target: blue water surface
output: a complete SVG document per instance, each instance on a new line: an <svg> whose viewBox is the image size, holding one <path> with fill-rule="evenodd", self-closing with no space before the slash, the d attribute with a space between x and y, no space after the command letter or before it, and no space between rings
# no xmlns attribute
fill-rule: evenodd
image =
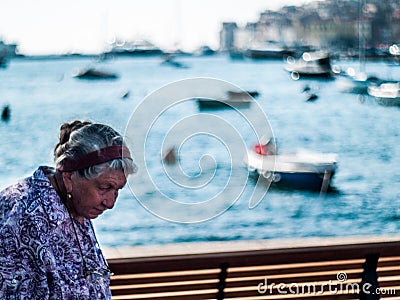
<svg viewBox="0 0 400 300"><path fill-rule="evenodd" d="M98 62L90 58L73 58L40 60L14 59L6 69L0 70L0 107L9 104L11 108L11 121L0 123L0 189L30 174L40 165L52 165L52 150L57 141L59 128L62 123L74 119L86 119L111 125L122 133L135 109L145 97L166 84L182 79L196 77L211 77L229 82L246 90L257 90L261 95L255 100L267 116L281 151L289 152L298 149L337 153L339 168L332 182L336 192L321 196L318 192L270 189L258 206L248 209L247 195L255 186L250 180L237 202L235 192L223 189L230 178L237 187L241 185L234 175L248 172L240 161L229 156L244 142L248 148L254 143L251 127L237 112L224 110L212 113L236 127L243 140L239 141L234 133L227 132L226 136L214 137L204 134L188 139L180 149L180 169L169 171L187 175L190 184L196 185L202 182L202 176L210 179L203 189L193 189L173 184L167 175L160 159L163 140L171 125L187 116L200 113L195 101L188 101L161 116L149 133L146 145L146 163L154 185L141 182L141 172L135 175L141 198L137 199L128 187L122 190L115 207L94 221L100 243L105 246L125 246L204 241L253 240L284 238L397 234L400 229L400 152L399 147L400 121L400 108L379 106L371 97L341 93L334 80L292 80L280 60L266 61L233 61L222 55L207 57L182 57L181 61L191 67L180 69L162 65L159 57L121 58ZM221 192L231 206L223 213L207 221L190 224L183 224L167 221L146 210L141 203L156 197L155 187L168 197L186 203L201 202ZM79 80L70 76L74 71L93 64L118 73L120 77L114 81L91 81ZM367 71L384 78L400 80L400 67L380 62L368 62ZM314 102L306 102L306 96L302 91L305 85L311 86L320 97ZM354 61L334 61L343 68L359 65ZM120 96L129 90L129 98ZM138 125L138 131L148 130Z"/></svg>

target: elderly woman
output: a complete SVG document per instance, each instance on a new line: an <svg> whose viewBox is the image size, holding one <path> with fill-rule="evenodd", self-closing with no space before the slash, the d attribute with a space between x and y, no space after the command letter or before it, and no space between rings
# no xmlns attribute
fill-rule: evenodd
<svg viewBox="0 0 400 300"><path fill-rule="evenodd" d="M111 299L109 284L110 271L98 245L91 221L108 209L113 208L119 191L126 183L126 176L135 172L135 166L128 149L124 144L121 135L107 125L76 121L61 125L59 142L54 149L55 169L43 166L38 168L33 175L0 192L0 299Z"/></svg>

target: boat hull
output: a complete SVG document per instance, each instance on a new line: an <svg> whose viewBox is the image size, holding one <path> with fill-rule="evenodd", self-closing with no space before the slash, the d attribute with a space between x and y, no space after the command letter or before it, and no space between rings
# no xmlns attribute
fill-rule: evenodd
<svg viewBox="0 0 400 300"><path fill-rule="evenodd" d="M318 66L313 66L301 64L296 64L298 65L286 65L285 69L292 74L292 77L305 78L303 77L310 78L328 78L328 79L333 77L331 69L329 68Z"/></svg>
<svg viewBox="0 0 400 300"><path fill-rule="evenodd" d="M394 83L384 83L378 86L370 86L368 89L368 94L371 96L375 97L376 102L380 105L385 106L400 106L400 82L396 82Z"/></svg>
<svg viewBox="0 0 400 300"><path fill-rule="evenodd" d="M349 93L360 94L362 95L367 94L369 82L365 80L357 80L353 78L349 77L338 77L336 81L340 91L344 93Z"/></svg>
<svg viewBox="0 0 400 300"><path fill-rule="evenodd" d="M113 80L118 79L118 75L116 74L104 71L97 70L95 69L91 68L89 69L83 70L72 76L79 79L94 80Z"/></svg>
<svg viewBox="0 0 400 300"><path fill-rule="evenodd" d="M230 99L223 100L211 99L201 98L197 98L196 101L199 109L201 110L205 110L226 109L245 108L249 108L252 102L249 98L248 98L244 100L237 99L239 100L228 100Z"/></svg>
<svg viewBox="0 0 400 300"><path fill-rule="evenodd" d="M286 58L286 57L295 55L294 51L287 50L281 49L283 50L272 50L252 49L248 49L244 52L244 56L253 59L261 59L259 60L266 59L281 59Z"/></svg>
<svg viewBox="0 0 400 300"><path fill-rule="evenodd" d="M286 71L291 73L293 79L310 78L328 78L328 79L333 77L333 72L331 66L330 60L330 56L325 54L317 53L304 53L302 57L298 60L288 59L285 66Z"/></svg>
<svg viewBox="0 0 400 300"><path fill-rule="evenodd" d="M272 186L281 189L288 189L303 190L316 191L320 192L322 190L329 191L333 188L330 183L326 185L326 188L324 188L324 179L329 177L329 181L333 179L335 172L327 173L328 174L323 173L311 172L308 173L304 172L274 172L273 175L272 181L268 178L264 177L264 175L260 174L256 171L254 171L249 175L255 178L261 178L261 181L270 182Z"/></svg>
<svg viewBox="0 0 400 300"><path fill-rule="evenodd" d="M245 163L252 177L257 177L273 186L281 188L297 189L329 192L331 188L331 182L337 169L336 154L331 154L307 153L290 155L263 156L251 151L245 159Z"/></svg>

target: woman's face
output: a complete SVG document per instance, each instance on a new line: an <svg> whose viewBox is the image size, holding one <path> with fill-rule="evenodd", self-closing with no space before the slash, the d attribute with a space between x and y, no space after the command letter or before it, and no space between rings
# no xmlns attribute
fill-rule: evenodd
<svg viewBox="0 0 400 300"><path fill-rule="evenodd" d="M108 171L103 174L93 179L87 179L76 176L75 173L64 172L63 175L64 182L67 192L72 195L72 201L75 217L81 221L85 218L89 219L93 219L100 215L107 209L112 209L116 201L119 190L125 186L126 182L126 178L124 172L120 171Z"/></svg>

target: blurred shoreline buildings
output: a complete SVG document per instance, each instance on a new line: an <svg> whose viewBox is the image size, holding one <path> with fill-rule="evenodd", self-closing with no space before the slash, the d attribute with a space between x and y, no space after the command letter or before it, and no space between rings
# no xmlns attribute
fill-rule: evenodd
<svg viewBox="0 0 400 300"><path fill-rule="evenodd" d="M164 52L160 48L151 43L150 41L144 40L127 41L122 39L117 39L110 44L110 48L104 53L107 55L111 54L116 55L141 55L145 56L154 55L160 55Z"/></svg>
<svg viewBox="0 0 400 300"><path fill-rule="evenodd" d="M0 40L0 67L5 67L7 64L9 58L16 57L17 55L17 45L15 44L7 44L3 42L5 41Z"/></svg>
<svg viewBox="0 0 400 300"><path fill-rule="evenodd" d="M130 41L116 38L100 55L105 58L109 56L157 56L170 54L185 55L211 55L215 53L229 53L232 58L247 56L253 58L277 58L300 55L305 51L318 50L323 50L333 57L341 57L358 58L361 54L366 58L394 58L400 63L400 0L316 0L300 6L285 6L277 10L266 10L260 14L257 22L249 22L243 26L239 26L235 21L223 22L219 34L219 49L212 49L206 44L189 54L179 49L172 53L159 47L154 43L145 39ZM18 52L18 45L4 43L0 38L0 66L6 66L10 58L26 56ZM47 58L87 56L99 56L98 54L66 53L62 55L31 56L34 58Z"/></svg>
<svg viewBox="0 0 400 300"><path fill-rule="evenodd" d="M400 43L400 2L396 0L327 0L311 2L302 6L286 6L277 11L267 10L260 14L259 20L253 23L247 23L244 27L240 27L234 22L223 22L220 34L220 52L245 53L250 49L271 49L280 47L284 50L299 49L306 47L326 50L333 55L351 57L357 57L361 47L365 47L365 57L377 57L389 55L389 46Z"/></svg>

